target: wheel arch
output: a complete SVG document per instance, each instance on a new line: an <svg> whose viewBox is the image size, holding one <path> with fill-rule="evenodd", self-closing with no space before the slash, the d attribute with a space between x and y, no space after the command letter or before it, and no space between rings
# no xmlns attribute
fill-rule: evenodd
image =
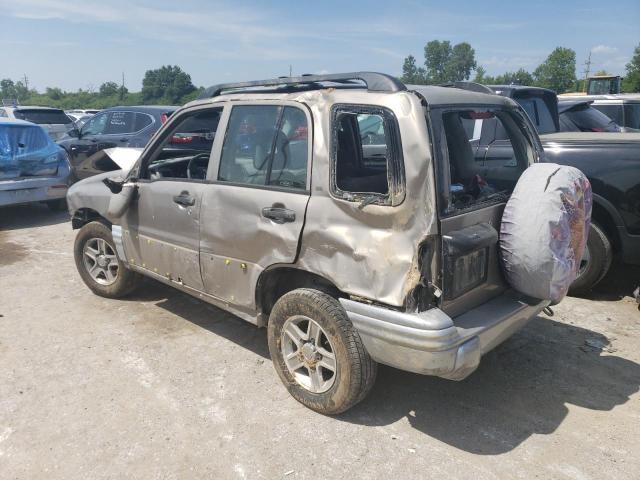
<svg viewBox="0 0 640 480"><path fill-rule="evenodd" d="M112 224L103 216L99 214L96 210L89 208L80 208L73 213L72 220L72 228L77 229L81 228L85 225L93 221L98 221L105 224L107 227L111 228Z"/></svg>
<svg viewBox="0 0 640 480"><path fill-rule="evenodd" d="M593 193L592 222L598 224L611 242L614 252L619 252L622 248L622 246L618 231L618 226L623 225L623 220L613 205L607 200L601 196Z"/></svg>
<svg viewBox="0 0 640 480"><path fill-rule="evenodd" d="M257 310L265 320L265 325L271 311L277 300L285 294L299 288L312 288L321 291L337 298L347 296L342 292L329 280L317 274L304 270L289 266L276 266L263 271L257 281L255 293Z"/></svg>

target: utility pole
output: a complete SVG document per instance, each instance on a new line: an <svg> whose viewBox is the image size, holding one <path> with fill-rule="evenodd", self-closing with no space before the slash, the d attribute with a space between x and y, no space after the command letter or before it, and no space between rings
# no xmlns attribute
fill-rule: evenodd
<svg viewBox="0 0 640 480"><path fill-rule="evenodd" d="M28 78L26 74L27 73L23 74L24 82L27 92L29 89L29 85Z"/></svg>
<svg viewBox="0 0 640 480"><path fill-rule="evenodd" d="M584 62L585 68L584 73L585 75L584 80L583 91L585 92L587 91L587 87L588 79L590 71L591 63L591 54L592 52L590 50L589 55L587 61Z"/></svg>
<svg viewBox="0 0 640 480"><path fill-rule="evenodd" d="M290 63L289 68L289 77L292 77L292 66Z"/></svg>

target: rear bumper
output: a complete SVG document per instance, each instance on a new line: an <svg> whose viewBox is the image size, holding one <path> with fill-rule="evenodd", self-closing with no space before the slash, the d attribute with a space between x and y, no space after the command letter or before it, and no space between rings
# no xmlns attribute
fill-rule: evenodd
<svg viewBox="0 0 640 480"><path fill-rule="evenodd" d="M548 301L537 300L509 291L453 319L440 310L435 308L421 313L405 313L346 299L339 299L354 326L358 331L369 354L377 362L415 373L438 376L454 380L461 380L470 374L478 367L481 357L524 326L528 321L549 305Z"/></svg>
<svg viewBox="0 0 640 480"><path fill-rule="evenodd" d="M0 184L0 206L14 205L16 204L36 202L60 199L65 198L68 188L68 176L63 177L48 177L1 181Z"/></svg>

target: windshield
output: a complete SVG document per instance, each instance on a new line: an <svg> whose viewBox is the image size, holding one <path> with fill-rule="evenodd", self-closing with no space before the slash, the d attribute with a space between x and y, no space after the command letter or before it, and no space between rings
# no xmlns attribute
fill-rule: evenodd
<svg viewBox="0 0 640 480"><path fill-rule="evenodd" d="M587 132L621 132L620 127L612 120L607 116L589 105L582 105L574 109L569 110L561 114L569 119L577 126L580 131Z"/></svg>
<svg viewBox="0 0 640 480"><path fill-rule="evenodd" d="M71 124L72 120L61 110L41 109L19 109L14 112L16 118L38 124Z"/></svg>

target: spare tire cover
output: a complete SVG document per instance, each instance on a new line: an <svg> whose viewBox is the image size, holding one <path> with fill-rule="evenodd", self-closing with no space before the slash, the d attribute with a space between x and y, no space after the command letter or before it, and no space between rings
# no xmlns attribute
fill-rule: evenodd
<svg viewBox="0 0 640 480"><path fill-rule="evenodd" d="M589 232L592 202L591 186L585 175L577 168L549 163L538 163L527 168L521 176L504 210L500 232L500 253L506 279L513 289L529 296L557 303L565 296L570 285L576 278Z"/></svg>

